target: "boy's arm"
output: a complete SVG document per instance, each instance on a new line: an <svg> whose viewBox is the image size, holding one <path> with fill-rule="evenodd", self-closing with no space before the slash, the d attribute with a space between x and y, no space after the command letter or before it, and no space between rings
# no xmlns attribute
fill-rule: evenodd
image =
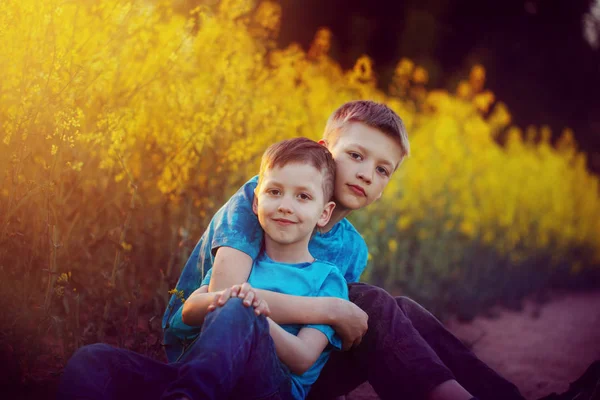
<svg viewBox="0 0 600 400"><path fill-rule="evenodd" d="M183 305L181 316L184 323L190 326L201 326L205 317L208 313L208 306L212 303L214 298L221 295L222 291L208 293L208 286L202 286L192 293Z"/></svg>
<svg viewBox="0 0 600 400"><path fill-rule="evenodd" d="M294 374L301 375L307 371L315 362L328 344L328 339L326 335L317 329L311 328L302 328L296 336L286 331L282 328L270 318L267 318L270 329L270 333L275 345L276 352L278 357Z"/></svg>
<svg viewBox="0 0 600 400"><path fill-rule="evenodd" d="M232 287L233 285L240 284L247 281L253 264L253 259L247 254L234 248L224 246L217 249L213 266L212 274L208 288L209 293Z"/></svg>
<svg viewBox="0 0 600 400"><path fill-rule="evenodd" d="M305 297L289 295L257 289L256 290L269 305L271 316L278 324L290 324L315 325L319 324L332 326L343 342L342 350L346 350L359 344L368 328L368 315L360 308L350 301L335 297Z"/></svg>
<svg viewBox="0 0 600 400"><path fill-rule="evenodd" d="M364 311L351 302L336 297L307 297L295 296L262 290L257 290L261 296L268 304L271 311L271 318L279 324L316 324L331 325L342 339L344 351L359 344L368 327L367 321L368 317ZM239 250L224 246L217 250L213 267L213 271L208 290L212 292L222 290L246 281L249 277L253 261L249 255ZM249 287L242 285L242 293ZM205 307L198 312L206 312Z"/></svg>

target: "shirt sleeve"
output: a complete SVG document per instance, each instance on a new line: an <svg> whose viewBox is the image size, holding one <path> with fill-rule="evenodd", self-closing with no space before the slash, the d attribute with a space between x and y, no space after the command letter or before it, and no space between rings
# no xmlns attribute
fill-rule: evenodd
<svg viewBox="0 0 600 400"><path fill-rule="evenodd" d="M331 270L321 286L321 287L315 297L336 297L348 300L348 291L347 284L344 278L337 268L332 266ZM308 324L303 327L307 327L319 330L328 338L330 345L339 350L342 348L342 343L341 339L330 325L318 324Z"/></svg>
<svg viewBox="0 0 600 400"><path fill-rule="evenodd" d="M368 258L368 248L363 238L357 232L356 234L357 240L354 241L353 252L354 253L351 260L349 260L350 265L345 274L344 277L348 283L354 283L358 282L362 273L367 266Z"/></svg>
<svg viewBox="0 0 600 400"><path fill-rule="evenodd" d="M202 286L209 285L210 283L211 278L212 274L212 267L206 274L203 280L202 281L200 286Z"/></svg>
<svg viewBox="0 0 600 400"><path fill-rule="evenodd" d="M233 248L248 254L253 260L257 257L261 247L263 238L263 232L259 224L258 219L252 209L252 204L254 197L254 191L258 182L258 177L256 176L243 185L215 215L212 222L214 229L214 233L211 245L211 251L214 257L218 248L224 246Z"/></svg>

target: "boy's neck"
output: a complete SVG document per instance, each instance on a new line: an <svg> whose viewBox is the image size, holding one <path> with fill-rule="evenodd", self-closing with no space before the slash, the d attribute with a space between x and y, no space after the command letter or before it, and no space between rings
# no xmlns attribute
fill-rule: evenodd
<svg viewBox="0 0 600 400"><path fill-rule="evenodd" d="M353 211L343 207L338 203L336 203L336 206L333 211L330 219L327 225L319 229L319 232L326 233L330 231L333 227L336 224L349 215Z"/></svg>
<svg viewBox="0 0 600 400"><path fill-rule="evenodd" d="M279 243L270 238L268 235L265 235L265 251L269 258L277 262L291 264L295 264L314 261L314 257L310 253L308 249L308 241L310 237L305 240L299 241L295 243L285 244Z"/></svg>

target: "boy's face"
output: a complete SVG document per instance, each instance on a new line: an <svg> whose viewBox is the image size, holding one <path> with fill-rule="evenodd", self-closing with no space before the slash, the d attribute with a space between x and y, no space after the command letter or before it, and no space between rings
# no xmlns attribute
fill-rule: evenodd
<svg viewBox="0 0 600 400"><path fill-rule="evenodd" d="M327 144L336 162L336 178L334 196L339 205L351 210L360 209L379 199L390 180L391 176L402 160L402 150L399 144L392 138L381 131L359 122L351 122L342 129L336 141L331 145Z"/></svg>
<svg viewBox="0 0 600 400"><path fill-rule="evenodd" d="M311 165L298 163L290 163L280 168L267 169L262 175L260 184L256 189L253 204L253 208L266 235L276 242L282 244L291 244L309 238L316 226L325 226L329 220L336 203L325 201L322 187L323 179L322 173Z"/></svg>

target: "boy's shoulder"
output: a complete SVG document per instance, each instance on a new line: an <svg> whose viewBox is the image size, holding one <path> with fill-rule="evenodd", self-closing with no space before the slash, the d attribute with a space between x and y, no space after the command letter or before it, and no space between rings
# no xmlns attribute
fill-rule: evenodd
<svg viewBox="0 0 600 400"><path fill-rule="evenodd" d="M363 237L360 233L348 219L344 217L337 225L333 234L343 237L345 241L348 240L351 242L355 242L357 241L364 244L366 243Z"/></svg>
<svg viewBox="0 0 600 400"><path fill-rule="evenodd" d="M348 219L349 218L343 218L340 222L341 225L342 223L342 227L346 230L361 237L363 237L362 236L354 226Z"/></svg>
<svg viewBox="0 0 600 400"><path fill-rule="evenodd" d="M258 175L255 175L242 185L242 187L240 187L240 190L244 190L248 191L249 190L254 191L258 184Z"/></svg>
<svg viewBox="0 0 600 400"><path fill-rule="evenodd" d="M337 265L336 265L333 263L325 260L319 259L315 259L314 264L323 269L338 269Z"/></svg>
<svg viewBox="0 0 600 400"><path fill-rule="evenodd" d="M320 259L315 259L312 266L316 267L315 269L319 271L325 276L332 275L338 275L341 279L345 281L342 273L338 265L328 261Z"/></svg>

